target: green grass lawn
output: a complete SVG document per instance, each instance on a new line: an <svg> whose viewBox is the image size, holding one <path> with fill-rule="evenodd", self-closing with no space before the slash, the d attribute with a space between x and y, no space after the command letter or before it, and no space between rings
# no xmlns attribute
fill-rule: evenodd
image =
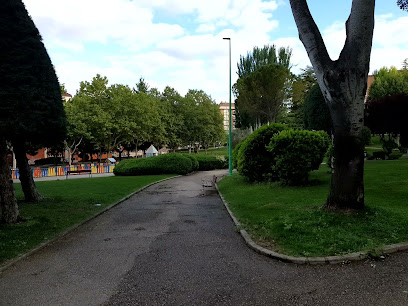
<svg viewBox="0 0 408 306"><path fill-rule="evenodd" d="M126 196L144 186L156 181L173 176L171 175L153 175L151 176L121 177L112 177L85 179L62 180L58 181L37 182L36 184L42 195L49 198L39 203L26 203L22 201L23 197L20 184L15 184L16 194L19 201L20 214L26 221L13 225L0 225L0 263L24 253L36 246L54 237L65 230L85 220Z"/></svg>
<svg viewBox="0 0 408 306"><path fill-rule="evenodd" d="M309 186L299 187L285 187L275 183L250 184L238 174L225 178L219 182L219 189L230 205L231 209L243 226L258 243L285 254L296 256L323 256L344 254L361 250L370 251L385 245L401 242L408 241L408 158L403 158L398 160L383 161L377 160L367 161L365 165L365 198L366 208L361 212L347 215L328 212L318 208L323 205L328 195L330 177L327 166L322 165L320 169L312 173Z"/></svg>

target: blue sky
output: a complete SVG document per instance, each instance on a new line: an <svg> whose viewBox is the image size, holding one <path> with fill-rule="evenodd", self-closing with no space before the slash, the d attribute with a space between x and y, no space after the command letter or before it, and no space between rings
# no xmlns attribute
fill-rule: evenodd
<svg viewBox="0 0 408 306"><path fill-rule="evenodd" d="M265 1L257 0L124 0L22 0L40 31L61 83L65 84L69 93L74 94L79 87L80 81L90 80L98 73L107 77L111 84L120 83L133 87L142 76L151 86L163 90L167 84L185 95L188 89L203 89L218 103L228 100L228 43L222 37L232 37L232 53L233 83L236 79L236 65L240 55L244 55L255 46L274 45L293 48L293 72L297 73L310 63L299 39L288 0ZM408 13L401 11L393 0L376 0L376 22L370 70L393 65L399 68L403 60L408 57ZM350 12L351 0L309 0L308 3L312 14L322 33L332 59L337 58L345 39L344 24Z"/></svg>

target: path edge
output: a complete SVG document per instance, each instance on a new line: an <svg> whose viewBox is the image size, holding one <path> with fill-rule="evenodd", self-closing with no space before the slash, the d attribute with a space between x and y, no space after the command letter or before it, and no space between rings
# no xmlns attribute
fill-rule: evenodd
<svg viewBox="0 0 408 306"><path fill-rule="evenodd" d="M172 177L167 178L151 183L142 187L114 203L109 205L105 209L98 212L93 215L87 219L77 224L76 224L62 232L58 234L53 238L45 242L44 242L25 253L18 256L5 262L4 264L0 265L0 275L5 271L16 264L20 261L28 257L55 242L61 238L67 235L76 229L83 225L87 223L113 208L133 196L147 188L153 185L172 179L182 176L181 175L177 175Z"/></svg>
<svg viewBox="0 0 408 306"><path fill-rule="evenodd" d="M229 206L229 203L225 199L218 188L218 184L216 182L215 186L217 190L218 194L235 225L247 245L256 252L262 255L289 263L300 264L314 264L318 265L327 264L333 264L346 263L354 261L359 261L369 257L369 252L365 251L361 251L337 256L313 257L296 257L282 254L265 248L255 243L239 221L234 215ZM408 250L408 242L399 243L385 246L374 250L376 252L387 255L401 251Z"/></svg>

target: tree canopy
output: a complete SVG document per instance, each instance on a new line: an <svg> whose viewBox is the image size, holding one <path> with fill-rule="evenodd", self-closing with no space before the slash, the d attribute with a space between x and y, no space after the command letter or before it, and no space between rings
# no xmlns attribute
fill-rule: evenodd
<svg viewBox="0 0 408 306"><path fill-rule="evenodd" d="M232 88L236 97L235 105L237 121L236 126L242 128L259 126L265 123L275 122L282 111L283 107L283 103L288 93L288 83L290 75L290 60L292 52L290 48L281 48L277 51L275 46L266 45L262 48L254 47L253 51L247 54L245 57L241 56L238 65L238 79Z"/></svg>
<svg viewBox="0 0 408 306"><path fill-rule="evenodd" d="M312 130L325 130L330 136L332 128L332 123L329 109L326 103L322 93L318 84L315 84L308 92L305 97L304 102L304 115L305 129Z"/></svg>
<svg viewBox="0 0 408 306"><path fill-rule="evenodd" d="M374 73L374 80L369 90L369 99L378 99L387 96L406 93L408 92L408 70L403 70L399 71L394 67L388 68L384 67Z"/></svg>
<svg viewBox="0 0 408 306"><path fill-rule="evenodd" d="M65 137L65 131L66 120L61 97L61 90L53 66L42 41L40 34L25 8L21 0L4 0L0 12L0 26L1 30L0 49L0 134L1 162L8 160L3 156L7 154L5 141L12 142L14 147L21 174L20 178L25 196L28 190L34 191L35 186L27 162L25 153L28 148L37 148L41 146L52 146ZM16 222L18 217L18 211L10 175L10 171L5 171L9 164L0 166L2 170L0 176L2 187L0 191L2 210L2 221L9 223Z"/></svg>

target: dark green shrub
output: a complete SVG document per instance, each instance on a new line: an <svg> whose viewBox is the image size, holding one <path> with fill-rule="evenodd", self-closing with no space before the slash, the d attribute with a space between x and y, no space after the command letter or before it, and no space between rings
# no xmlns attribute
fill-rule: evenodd
<svg viewBox="0 0 408 306"><path fill-rule="evenodd" d="M257 181L274 180L274 175L272 169L274 160L272 155L266 148L272 136L287 128L281 124L268 124L270 125L265 125L256 130L242 142L238 153L237 162L237 168L240 173L251 181Z"/></svg>
<svg viewBox="0 0 408 306"><path fill-rule="evenodd" d="M182 154L171 153L168 154L145 158L137 159L125 160L118 163L114 169L114 174L121 176L151 175L158 174L179 174L184 175L192 172L192 160Z"/></svg>
<svg viewBox="0 0 408 306"><path fill-rule="evenodd" d="M404 153L398 152L393 152L389 154L388 159L391 160L395 160L400 158L403 154Z"/></svg>
<svg viewBox="0 0 408 306"><path fill-rule="evenodd" d="M386 152L384 151L373 151L372 159L378 159L385 160L386 156Z"/></svg>
<svg viewBox="0 0 408 306"><path fill-rule="evenodd" d="M197 159L195 155L191 154L184 154L182 155L190 159L192 163L192 171L197 171L199 168L199 164Z"/></svg>
<svg viewBox="0 0 408 306"><path fill-rule="evenodd" d="M232 164L233 168L237 168L237 160L239 151L242 144L245 139L244 139L236 145L231 154Z"/></svg>
<svg viewBox="0 0 408 306"><path fill-rule="evenodd" d="M383 148L386 153L387 156L392 153L393 149L397 149L398 148L398 144L393 140L386 140L384 141L383 142Z"/></svg>
<svg viewBox="0 0 408 306"><path fill-rule="evenodd" d="M275 161L273 168L276 172L278 179L289 185L298 185L307 182L309 174L312 170L318 169L330 144L328 134L322 131L318 131L294 130L291 129L282 131L271 138L270 145L267 147L273 156Z"/></svg>
<svg viewBox="0 0 408 306"><path fill-rule="evenodd" d="M205 171L219 169L224 169L228 168L228 159L224 159L214 156L198 154L199 155L195 155L196 158L198 162L198 170L201 171Z"/></svg>
<svg viewBox="0 0 408 306"><path fill-rule="evenodd" d="M367 127L365 125L361 131L361 134L362 140L365 146L366 145L370 145L371 143L371 130Z"/></svg>

